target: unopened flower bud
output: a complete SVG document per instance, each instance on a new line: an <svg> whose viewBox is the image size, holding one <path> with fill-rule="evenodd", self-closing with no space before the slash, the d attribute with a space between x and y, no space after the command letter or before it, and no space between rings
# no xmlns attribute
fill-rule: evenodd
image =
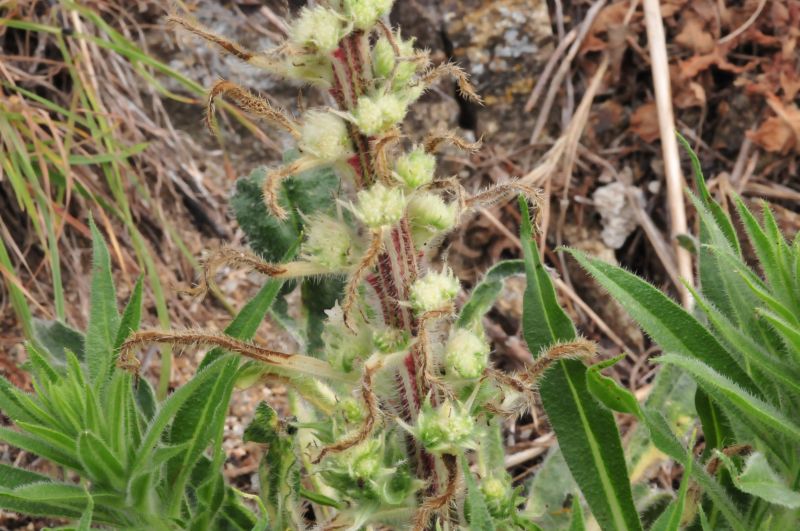
<svg viewBox="0 0 800 531"><path fill-rule="evenodd" d="M310 262L318 264L325 268L333 270L342 270L352 266L354 261L356 236L350 228L340 221L325 215L314 215L308 223L308 236L302 246L301 251L304 258Z"/></svg>
<svg viewBox="0 0 800 531"><path fill-rule="evenodd" d="M447 374L458 378L469 379L475 379L480 377L487 366L490 347L484 339L470 330L463 328L458 328L451 335L445 347L445 365Z"/></svg>
<svg viewBox="0 0 800 531"><path fill-rule="evenodd" d="M325 347L325 353L329 363L334 367L345 372L352 372L356 361L368 358L372 353L373 344L371 330L362 320L356 317L355 322L355 334L344 322L343 313L337 302L333 308L326 310L327 318L323 328L322 337Z"/></svg>
<svg viewBox="0 0 800 531"><path fill-rule="evenodd" d="M514 503L509 503L514 494L510 481L508 477L500 477L490 476L481 480L480 488L487 506L491 515L497 518L503 518L509 516L514 507Z"/></svg>
<svg viewBox="0 0 800 531"><path fill-rule="evenodd" d="M417 314L421 314L432 311L440 310L449 306L455 298L461 285L450 269L445 269L442 273L430 272L413 283L410 290L410 300L412 307Z"/></svg>
<svg viewBox="0 0 800 531"><path fill-rule="evenodd" d="M361 132L368 136L372 136L386 131L403 120L407 111L408 102L397 97L396 95L389 93L372 98L364 96L359 98L354 113L355 122Z"/></svg>
<svg viewBox="0 0 800 531"><path fill-rule="evenodd" d="M406 187L413 190L429 183L433 180L436 167L436 159L434 155L426 152L422 147L415 147L414 149L398 158L395 163L395 172L400 181L404 183Z"/></svg>
<svg viewBox="0 0 800 531"><path fill-rule="evenodd" d="M345 122L335 114L317 110L311 110L306 113L301 131L301 137L298 145L303 152L309 153L321 160L327 162L334 162L347 156L352 150Z"/></svg>
<svg viewBox="0 0 800 531"><path fill-rule="evenodd" d="M355 216L370 228L394 225L402 218L405 208L405 198L402 190L398 188L389 188L379 183L366 190L359 191L357 195L358 202L354 210Z"/></svg>
<svg viewBox="0 0 800 531"><path fill-rule="evenodd" d="M398 37L398 45L401 58L406 60L400 60L395 73L394 86L396 89L406 85L415 74L418 66L415 62L409 60L414 54L414 38L403 40ZM412 98L417 100L418 97Z"/></svg>
<svg viewBox="0 0 800 531"><path fill-rule="evenodd" d="M429 404L424 404L418 416L416 435L425 448L429 451L435 453L451 451L457 451L464 448L471 447L474 443L472 435L475 421L467 412L453 406L450 401L446 401L435 409Z"/></svg>
<svg viewBox="0 0 800 531"><path fill-rule="evenodd" d="M411 198L407 207L407 214L411 227L414 243L419 246L424 244L439 233L449 230L454 227L456 220L456 207L455 203L448 204L438 195L431 193L418 193Z"/></svg>
<svg viewBox="0 0 800 531"><path fill-rule="evenodd" d="M410 337L407 331L394 328L385 328L387 329L375 333L374 338L375 346L383 353L391 353L400 351L404 349L408 346Z"/></svg>
<svg viewBox="0 0 800 531"><path fill-rule="evenodd" d="M353 448L352 453L348 455L353 476L359 479L371 479L375 477L381 469L383 448L381 439L370 439Z"/></svg>
<svg viewBox="0 0 800 531"><path fill-rule="evenodd" d="M378 39L373 48L373 71L376 77L381 78L388 78L394 69L396 62L396 57L394 49L388 39L385 36Z"/></svg>
<svg viewBox="0 0 800 531"><path fill-rule="evenodd" d="M360 423L364 418L364 406L352 397L349 397L339 402L338 409L340 411L347 422L356 423Z"/></svg>
<svg viewBox="0 0 800 531"><path fill-rule="evenodd" d="M316 7L311 9L307 8L303 9L295 23L290 30L290 37L297 45L313 47L324 53L330 53L338 47L340 40L345 36L344 19L334 10L322 7Z"/></svg>
<svg viewBox="0 0 800 531"><path fill-rule="evenodd" d="M344 11L351 20L356 28L362 30L370 30L378 19L388 13L392 6L394 0L343 0Z"/></svg>

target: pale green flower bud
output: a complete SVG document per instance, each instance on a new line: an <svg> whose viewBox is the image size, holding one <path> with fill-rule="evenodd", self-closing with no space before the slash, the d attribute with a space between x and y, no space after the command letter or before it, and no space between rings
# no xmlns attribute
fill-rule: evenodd
<svg viewBox="0 0 800 531"><path fill-rule="evenodd" d="M307 225L308 236L302 246L301 253L306 260L331 270L345 270L354 264L354 258L357 254L358 249L356 247L357 238L351 229L342 222L329 216L319 214L312 216Z"/></svg>
<svg viewBox="0 0 800 531"><path fill-rule="evenodd" d="M408 102L397 97L396 95L389 93L372 98L364 96L359 98L354 113L355 122L360 131L369 137L386 131L403 120L407 111Z"/></svg>
<svg viewBox="0 0 800 531"><path fill-rule="evenodd" d="M370 439L353 448L352 453L348 456L353 477L360 479L371 479L375 477L381 469L383 448L381 439Z"/></svg>
<svg viewBox="0 0 800 531"><path fill-rule="evenodd" d="M510 515L514 508L513 500L514 492L508 477L505 475L502 477L489 476L481 481L480 486L485 501L491 515L497 518L504 518Z"/></svg>
<svg viewBox="0 0 800 531"><path fill-rule="evenodd" d="M306 8L302 10L298 18L290 30L290 34L292 41L301 46L313 47L326 54L335 50L346 33L343 17L334 10L322 7L316 7L312 9Z"/></svg>
<svg viewBox="0 0 800 531"><path fill-rule="evenodd" d="M416 245L423 245L437 234L451 229L455 226L456 218L456 203L447 204L439 195L431 193L418 193L410 199L407 208L407 214L411 226L412 236Z"/></svg>
<svg viewBox="0 0 800 531"><path fill-rule="evenodd" d="M343 313L337 302L334 307L326 311L328 318L324 325L322 337L325 347L325 353L329 363L334 367L345 372L351 372L357 361L366 359L372 354L373 344L371 329L363 321L360 317L355 317L355 334L344 322Z"/></svg>
<svg viewBox="0 0 800 531"><path fill-rule="evenodd" d="M388 328L374 334L375 346L383 353L391 353L400 351L404 349L408 346L410 337L407 331L394 328Z"/></svg>
<svg viewBox="0 0 800 531"><path fill-rule="evenodd" d="M355 423L359 423L363 421L365 415L364 406L352 397L349 397L339 402L338 409L341 413L347 422Z"/></svg>
<svg viewBox="0 0 800 531"><path fill-rule="evenodd" d="M467 412L453 406L450 401L446 401L435 409L428 403L424 404L419 413L417 422L416 435L425 448L432 453L451 452L474 446L473 429L476 421Z"/></svg>
<svg viewBox="0 0 800 531"><path fill-rule="evenodd" d="M397 88L404 86L409 82L416 72L418 65L411 61L406 60L404 61L400 61L395 72L394 87ZM411 58L414 54L414 45L415 39L404 40L398 39L398 47L402 58ZM412 99L416 99L420 96L417 96Z"/></svg>
<svg viewBox="0 0 800 531"><path fill-rule="evenodd" d="M398 158L395 163L395 172L400 181L404 183L406 187L413 190L429 183L433 180L436 167L436 159L434 155L425 152L422 147L415 147L414 149Z"/></svg>
<svg viewBox="0 0 800 531"><path fill-rule="evenodd" d="M373 49L373 71L376 77L381 78L388 78L394 69L396 62L395 52L387 37L382 37L377 40Z"/></svg>
<svg viewBox="0 0 800 531"><path fill-rule="evenodd" d="M379 183L366 190L359 191L357 195L358 202L354 210L356 217L369 227L374 228L393 225L401 219L405 210L405 198L402 190L398 188L389 188Z"/></svg>
<svg viewBox="0 0 800 531"><path fill-rule="evenodd" d="M363 30L371 29L379 18L388 13L392 6L394 0L343 0L344 11L353 22L354 26L358 29Z"/></svg>
<svg viewBox="0 0 800 531"><path fill-rule="evenodd" d="M475 379L481 377L487 365L490 348L488 343L480 336L465 328L458 328L451 335L445 347L445 366L447 375L465 379Z"/></svg>
<svg viewBox="0 0 800 531"><path fill-rule="evenodd" d="M432 311L440 310L449 306L455 298L461 285L450 269L445 269L442 273L431 272L414 282L410 289L410 300L412 307L417 314L421 314Z"/></svg>
<svg viewBox="0 0 800 531"><path fill-rule="evenodd" d="M352 150L346 124L342 119L332 113L316 110L311 110L306 113L301 130L301 137L298 144L301 150L312 155L325 162L334 162L348 156Z"/></svg>

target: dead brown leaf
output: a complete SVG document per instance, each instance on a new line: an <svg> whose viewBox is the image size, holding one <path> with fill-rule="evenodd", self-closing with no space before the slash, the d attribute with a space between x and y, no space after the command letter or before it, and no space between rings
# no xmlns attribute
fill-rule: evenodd
<svg viewBox="0 0 800 531"><path fill-rule="evenodd" d="M694 15L687 18L680 32L675 38L675 42L688 49L700 54L707 54L713 51L717 42L706 28L706 24L698 15Z"/></svg>
<svg viewBox="0 0 800 531"><path fill-rule="evenodd" d="M783 104L776 96L767 100L771 108L775 111L777 115L766 119L755 132L748 132L748 138L767 151L786 155L793 150L800 153L800 109L794 104Z"/></svg>
<svg viewBox="0 0 800 531"><path fill-rule="evenodd" d="M659 138L659 128L656 104L653 100L640 106L633 113L630 120L630 129L647 143L651 143Z"/></svg>

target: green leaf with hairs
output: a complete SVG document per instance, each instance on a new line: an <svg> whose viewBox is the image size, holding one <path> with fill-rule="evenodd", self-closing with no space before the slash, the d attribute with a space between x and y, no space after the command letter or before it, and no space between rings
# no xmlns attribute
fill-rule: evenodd
<svg viewBox="0 0 800 531"><path fill-rule="evenodd" d="M467 490L465 503L468 509L468 514L467 518L470 529L478 529L486 531L492 531L495 529L494 520L489 512L484 496L477 483L473 474L470 470L466 459L461 459L463 473L466 481L466 490Z"/></svg>
<svg viewBox="0 0 800 531"><path fill-rule="evenodd" d="M124 490L126 473L123 465L104 441L91 432L85 431L79 435L77 443L77 453L84 470L88 472L91 479L104 485L119 490Z"/></svg>
<svg viewBox="0 0 800 531"><path fill-rule="evenodd" d="M740 473L731 459L721 452L716 452L716 456L723 461L731 474L735 486L742 491L762 499L770 503L780 505L790 509L800 509L800 493L787 487L782 479L772 468L762 452L754 452L748 456Z"/></svg>
<svg viewBox="0 0 800 531"><path fill-rule="evenodd" d="M118 330L120 318L117 310L116 295L111 272L111 265L109 253L103 238L93 221L90 218L93 245L92 274L90 297L89 319L86 333L85 350L85 355L91 381L98 387L102 386L108 375L115 358L114 345Z"/></svg>
<svg viewBox="0 0 800 531"><path fill-rule="evenodd" d="M676 365L691 373L708 394L731 405L741 413L741 420L749 420L753 423L761 424L773 432L783 434L796 444L800 443L800 427L792 419L788 418L780 411L770 404L755 396L727 377L715 371L712 367L694 358L678 354L666 354L656 359L660 363L667 363Z"/></svg>
<svg viewBox="0 0 800 531"><path fill-rule="evenodd" d="M624 354L614 358L592 365L586 372L586 386L590 393L601 403L611 410L634 415L641 420L641 410L637 399L629 390L624 388L613 379L603 375L599 372L603 369L613 365L626 356Z"/></svg>
<svg viewBox="0 0 800 531"><path fill-rule="evenodd" d="M623 307L634 319L665 351L682 353L696 358L757 396L762 395L752 380L713 335L694 317L652 285L623 269L594 258L574 249L567 250Z"/></svg>
<svg viewBox="0 0 800 531"><path fill-rule="evenodd" d="M44 441L38 436L31 435L15 431L4 427L0 427L0 440L10 445L47 459L61 465L76 471L82 470L82 464L70 454Z"/></svg>
<svg viewBox="0 0 800 531"><path fill-rule="evenodd" d="M479 325L483 316L491 309L502 290L504 280L511 276L525 274L525 264L523 260L506 260L490 268L472 290L469 298L460 311L457 322L459 327L466 328Z"/></svg>
<svg viewBox="0 0 800 531"><path fill-rule="evenodd" d="M33 318L34 340L49 353L53 360L65 363L65 350L69 350L76 354L80 360L84 358L84 348L85 340L84 335L65 324L59 321L47 321Z"/></svg>
<svg viewBox="0 0 800 531"><path fill-rule="evenodd" d="M138 329L141 317L142 296L143 284L143 276L139 276L135 284L128 302L123 312L119 325L117 334L114 343L114 350L117 351L122 344L132 332Z"/></svg>
<svg viewBox="0 0 800 531"><path fill-rule="evenodd" d="M619 433L612 413L593 398L586 386L586 367L579 360L562 360L555 363L544 377L540 386L540 393L545 410L558 438L560 447L572 474L582 491L594 515L603 528L622 530L641 530L641 524L634 504ZM520 207L522 218L521 234L527 282L523 306L523 333L531 352L537 353L560 341L572 341L576 336L574 326L558 303L553 284L540 259L532 232L527 202L521 198Z"/></svg>
<svg viewBox="0 0 800 531"><path fill-rule="evenodd" d="M171 510L177 510L184 494L184 490L194 467L218 430L218 424L224 421L228 406L228 390L232 388L239 364L239 358L230 355L221 359L223 364L216 378L209 380L198 386L182 405L176 414L169 432L168 439L170 444L175 445L189 442L187 450L167 464L168 474L171 490Z"/></svg>

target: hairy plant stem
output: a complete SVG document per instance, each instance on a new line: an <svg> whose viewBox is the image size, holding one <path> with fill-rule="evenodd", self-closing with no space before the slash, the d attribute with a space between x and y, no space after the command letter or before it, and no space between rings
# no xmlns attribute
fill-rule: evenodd
<svg viewBox="0 0 800 531"><path fill-rule="evenodd" d="M411 309L401 302L409 300L410 286L416 279L421 266L422 253L414 247L408 218L404 218L388 232L383 251L377 259L377 271L367 276L366 280L373 289L378 300L384 322L387 327L407 332L414 340L418 334L418 321ZM334 83L330 92L343 112L352 112L369 83L365 76L371 75L369 44L367 36L361 32L356 32L342 40L339 48L333 54ZM436 402L424 370L424 348L412 341L412 347L395 376L398 394L395 407L403 421L411 425L415 423L422 404L426 397ZM427 496L435 495L441 488L437 479L442 473L447 477L447 467L441 458L427 452L417 440L409 434L406 439L409 458L418 478L428 482ZM370 148L371 140L360 133L353 124L348 124L348 132L356 154L349 162L356 175L355 183L358 189L367 188L377 181L375 154Z"/></svg>

